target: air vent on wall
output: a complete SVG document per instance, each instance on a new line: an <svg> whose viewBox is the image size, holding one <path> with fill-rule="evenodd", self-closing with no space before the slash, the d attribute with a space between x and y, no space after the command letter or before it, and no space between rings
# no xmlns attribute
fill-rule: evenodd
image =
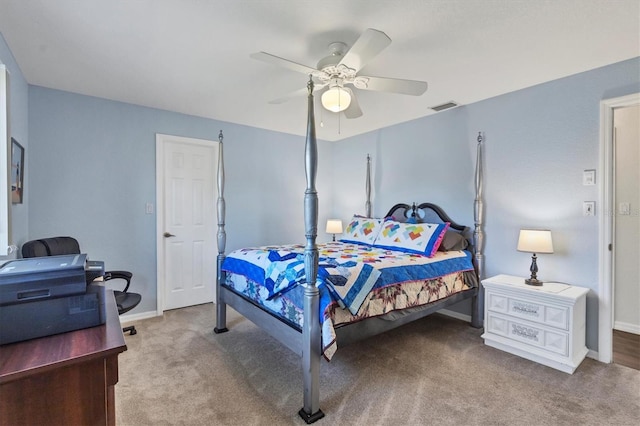
<svg viewBox="0 0 640 426"><path fill-rule="evenodd" d="M453 101L451 101L437 106L431 107L431 109L437 112L448 109L458 106L458 104Z"/></svg>

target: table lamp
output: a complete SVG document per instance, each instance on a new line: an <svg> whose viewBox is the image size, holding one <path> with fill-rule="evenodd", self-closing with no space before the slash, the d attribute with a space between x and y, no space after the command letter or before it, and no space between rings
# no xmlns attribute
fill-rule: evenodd
<svg viewBox="0 0 640 426"><path fill-rule="evenodd" d="M517 249L519 251L533 253L532 258L532 262L530 267L531 277L525 280L525 284L536 286L540 286L544 283L536 278L538 270L536 253L553 253L553 249L552 238L550 230L544 230L522 229L520 231Z"/></svg>
<svg viewBox="0 0 640 426"><path fill-rule="evenodd" d="M343 232L342 225L342 221L339 219L329 219L327 222L326 229L326 233L334 234L333 235L333 240L331 241L336 241L335 238L335 234L340 234Z"/></svg>

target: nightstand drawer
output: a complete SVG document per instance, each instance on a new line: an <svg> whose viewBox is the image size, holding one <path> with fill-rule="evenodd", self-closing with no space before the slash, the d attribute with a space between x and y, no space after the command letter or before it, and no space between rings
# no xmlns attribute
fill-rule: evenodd
<svg viewBox="0 0 640 426"><path fill-rule="evenodd" d="M487 293L487 310L504 314L529 321L534 321L551 327L555 327L564 330L569 330L569 324L570 312L568 307L555 306L538 302L534 300L526 300L489 291Z"/></svg>
<svg viewBox="0 0 640 426"><path fill-rule="evenodd" d="M496 315L490 312L487 317L486 332L491 334L499 335L512 340L527 344L564 356L569 355L569 338L568 333L546 329L527 322L521 321L506 316Z"/></svg>

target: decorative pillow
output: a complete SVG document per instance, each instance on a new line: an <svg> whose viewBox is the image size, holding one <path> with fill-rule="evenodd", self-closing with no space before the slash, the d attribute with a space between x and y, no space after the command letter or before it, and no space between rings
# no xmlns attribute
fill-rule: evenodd
<svg viewBox="0 0 640 426"><path fill-rule="evenodd" d="M453 230L448 229L445 234L443 239L438 249L440 251L454 251L463 250L468 247L468 242L466 238L461 234Z"/></svg>
<svg viewBox="0 0 640 426"><path fill-rule="evenodd" d="M381 231L375 241L374 246L381 248L420 254L430 257L434 255L438 249L450 224L449 222L441 224L425 223L404 223L388 220L383 223Z"/></svg>
<svg viewBox="0 0 640 426"><path fill-rule="evenodd" d="M345 229L340 240L346 242L356 243L360 244L373 245L373 244L381 229L383 220L374 218L367 218L356 215L354 215L352 219Z"/></svg>

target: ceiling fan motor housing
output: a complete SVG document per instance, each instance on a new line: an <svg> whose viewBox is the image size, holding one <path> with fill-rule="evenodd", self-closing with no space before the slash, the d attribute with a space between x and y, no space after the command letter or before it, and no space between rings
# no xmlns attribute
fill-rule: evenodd
<svg viewBox="0 0 640 426"><path fill-rule="evenodd" d="M328 87L330 88L339 87L343 87L344 85L344 83L343 78L336 76L332 76L328 82Z"/></svg>

